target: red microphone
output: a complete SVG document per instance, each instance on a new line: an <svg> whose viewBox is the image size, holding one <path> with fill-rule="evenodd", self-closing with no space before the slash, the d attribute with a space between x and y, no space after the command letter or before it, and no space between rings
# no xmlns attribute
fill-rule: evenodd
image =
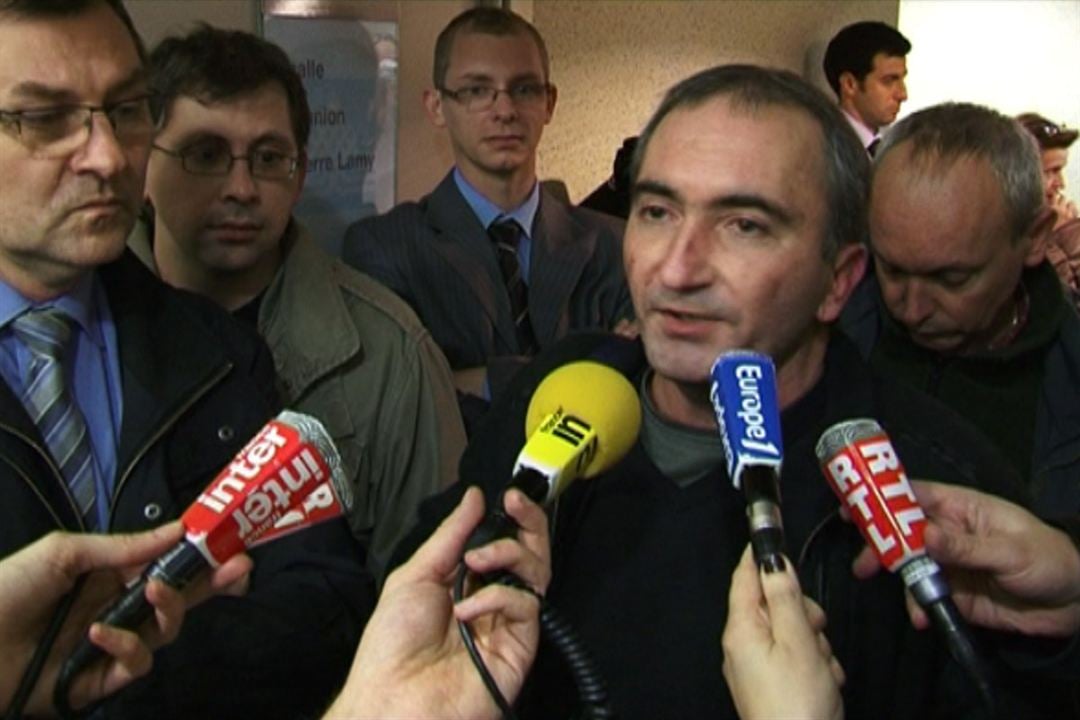
<svg viewBox="0 0 1080 720"><path fill-rule="evenodd" d="M181 516L185 538L151 565L127 589L124 595L97 618L99 622L126 629L135 629L153 614L153 607L145 598L146 584L154 578L180 590L208 567L217 567L240 552L282 536L343 515L351 506L352 498L337 450L323 425L312 416L285 410L258 432ZM85 637L67 660L60 677L68 681L103 653ZM57 696L66 683L58 682Z"/></svg>
<svg viewBox="0 0 1080 720"><path fill-rule="evenodd" d="M907 588L945 639L951 655L963 668L977 688L984 703L993 708L993 700L987 667L977 652L969 632L952 599L946 579L940 567L925 551L924 535L927 520L915 497L903 467L888 436L876 421L871 419L856 419L835 424L823 433L816 447L816 453L827 480L882 565L891 572L899 572Z"/></svg>

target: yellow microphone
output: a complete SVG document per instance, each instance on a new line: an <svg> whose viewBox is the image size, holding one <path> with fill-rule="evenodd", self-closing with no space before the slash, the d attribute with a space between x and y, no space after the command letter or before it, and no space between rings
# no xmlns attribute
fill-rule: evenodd
<svg viewBox="0 0 1080 720"><path fill-rule="evenodd" d="M637 439L641 423L641 409L636 390L624 375L608 366L592 361L578 361L561 366L548 375L535 390L526 414L525 433L528 439L519 454L507 489L518 489L536 503L547 506L575 479L592 477L610 468L625 456ZM473 533L467 547L476 547L516 531L516 523L504 513L501 498L490 515Z"/></svg>

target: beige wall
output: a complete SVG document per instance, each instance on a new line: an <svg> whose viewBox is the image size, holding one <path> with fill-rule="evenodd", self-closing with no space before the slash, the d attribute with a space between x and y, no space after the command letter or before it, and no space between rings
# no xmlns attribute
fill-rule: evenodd
<svg viewBox="0 0 1080 720"><path fill-rule="evenodd" d="M624 137L638 133L666 87L696 70L722 62L745 61L782 66L820 78L820 56L829 37L844 24L865 18L896 23L899 0L511 0L510 7L535 23L548 42L553 78L560 92L557 111L540 147L540 176L565 180L575 202L608 176L613 156ZM475 3L468 0L386 0L397 12L400 32L399 125L397 160L397 200L415 199L429 191L453 162L446 136L430 126L423 112L420 95L429 82L434 42L439 31L455 14ZM259 6L256 0L127 0L133 18L149 45L199 19L217 26L255 31ZM363 6L362 0L337 0L347 5Z"/></svg>
<svg viewBox="0 0 1080 720"><path fill-rule="evenodd" d="M544 137L540 151L541 178L559 178L567 184L572 201L578 201L610 174L611 162L624 137L637 135L667 87L697 70L725 62L750 62L783 67L807 76L826 87L819 67L826 42L841 27L856 20L875 19L896 24L899 1L803 0L688 1L624 0L533 0L533 21L548 43L553 80L560 90L556 114Z"/></svg>
<svg viewBox="0 0 1080 720"><path fill-rule="evenodd" d="M422 90L429 85L434 43L438 32L460 11L472 5L469 0L393 0L381 4L393 6L399 21L399 125L397 159L397 196L399 200L414 199L429 191L453 162L446 137L429 125L423 112L421 98ZM127 0L126 5L149 47L170 33L183 32L194 21L204 21L216 26L253 31L258 27L259 4L254 0ZM363 0L338 0L339 4L363 6Z"/></svg>

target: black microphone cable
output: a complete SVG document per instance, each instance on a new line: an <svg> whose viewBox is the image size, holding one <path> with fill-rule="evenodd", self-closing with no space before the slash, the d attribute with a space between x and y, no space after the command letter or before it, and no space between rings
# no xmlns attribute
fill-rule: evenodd
<svg viewBox="0 0 1080 720"><path fill-rule="evenodd" d="M608 700L606 684L590 653L573 628L541 594L510 573L501 573L491 581L520 589L535 596L540 603L540 624L542 633L556 648L567 664L582 705L581 717L590 720L605 720L616 717ZM464 644L474 665L505 720L517 720L511 704L502 693L477 648L471 630L466 622L458 620L457 624ZM464 598L465 585L469 571L463 561L459 566L455 582L453 596L455 604Z"/></svg>
<svg viewBox="0 0 1080 720"><path fill-rule="evenodd" d="M557 650L567 664L582 704L582 717L588 720L606 720L615 716L610 706L605 681L590 653L573 628L542 595L511 573L499 572L481 576L485 583L496 582L523 590L535 596L540 602L540 625L543 635ZM514 536L519 526L503 509L505 490L493 509L473 532L466 546L469 550L500 538ZM458 627L465 646L486 687L506 720L515 720L516 716L511 705L502 694L476 646L471 630L466 622L458 621ZM541 489L547 490L547 479L529 467L516 474L513 486L535 501L543 496ZM453 593L454 603L460 602L465 597L465 584L470 571L462 560L459 566Z"/></svg>
<svg viewBox="0 0 1080 720"><path fill-rule="evenodd" d="M21 720L26 703L38 682L46 661L69 614L88 576L84 574L78 577L71 589L61 600L54 612L42 636L28 665L24 671L12 700L5 715L5 720ZM61 712L61 717L67 717Z"/></svg>

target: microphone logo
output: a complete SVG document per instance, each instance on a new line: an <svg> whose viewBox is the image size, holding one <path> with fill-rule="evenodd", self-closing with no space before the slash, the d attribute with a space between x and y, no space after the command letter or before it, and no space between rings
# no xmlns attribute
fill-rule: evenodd
<svg viewBox="0 0 1080 720"><path fill-rule="evenodd" d="M341 512L341 507L329 485L330 468L318 450L304 438L299 430L280 418L270 422L246 445L229 465L183 514L182 520L188 531L188 539L209 558L224 559L246 547L296 528L301 520L330 517Z"/></svg>
<svg viewBox="0 0 1080 720"><path fill-rule="evenodd" d="M775 370L768 356L746 351L733 351L722 354L713 365L710 398L713 404L725 450L729 477L737 482L744 468L750 465L767 465L779 469L782 462L782 444L776 395Z"/></svg>
<svg viewBox="0 0 1080 720"><path fill-rule="evenodd" d="M866 437L850 439L822 462L827 480L836 494L849 509L885 567L894 572L910 558L923 553L926 518L916 499L900 461L888 437L881 431Z"/></svg>

